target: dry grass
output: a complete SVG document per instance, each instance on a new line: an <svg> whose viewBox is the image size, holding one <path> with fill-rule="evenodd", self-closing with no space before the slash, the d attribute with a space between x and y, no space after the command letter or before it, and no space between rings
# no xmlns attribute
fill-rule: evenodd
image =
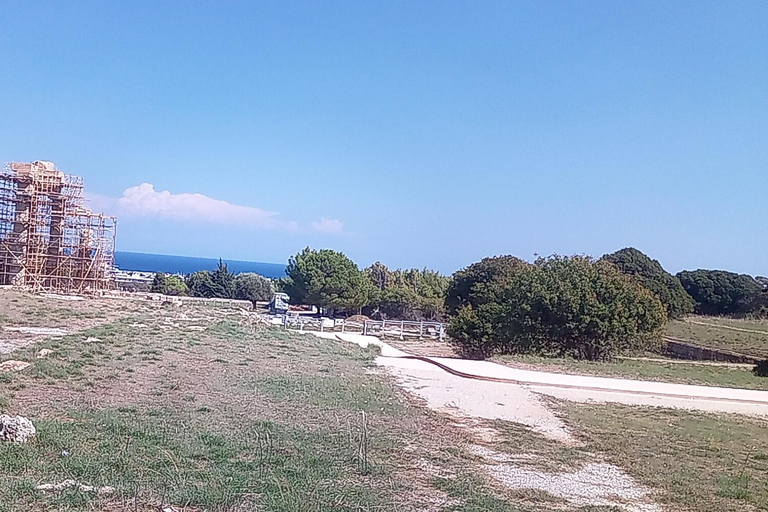
<svg viewBox="0 0 768 512"><path fill-rule="evenodd" d="M666 328L666 335L676 338L689 341L695 344L710 348L726 350L758 357L768 357L768 320L754 320L699 316L695 316L686 319L669 322Z"/></svg>
<svg viewBox="0 0 768 512"><path fill-rule="evenodd" d="M32 369L0 380L0 411L31 417L40 431L34 443L24 446L0 445L0 510L131 511L169 503L192 510L228 511L243 510L305 511L348 510L531 510L466 466L460 450L445 449L462 444L463 430L412 402L371 364L373 352L306 335L250 327L237 312L199 308L171 308L124 301L118 313L92 319L84 330L60 339L46 339L13 353L13 358L32 362ZM69 478L91 485L116 487L115 495L101 497L76 491L43 493L33 488L40 483L57 483ZM41 318L59 318L59 309L93 308L93 303L66 303L23 296ZM435 473L422 471L422 462L441 452ZM24 324L23 308L7 308L12 323ZM40 347L54 351L47 359L34 358Z"/></svg>
<svg viewBox="0 0 768 512"><path fill-rule="evenodd" d="M30 416L40 430L35 442L24 446L0 445L0 511L149 511L166 502L187 511L422 511L505 512L562 510L607 511L599 508L572 508L543 492L506 490L483 474L467 446L480 443L502 452L538 455L532 463L548 471L577 467L590 457L603 458L624 468L641 482L654 486L671 509L697 511L763 509L766 505L768 437L763 421L621 406L559 404L559 410L585 445L575 449L547 440L517 425L501 422L459 423L431 412L401 391L372 365L373 352L314 337L248 326L237 312L199 308L165 308L155 304L119 301L66 302L3 291L0 295L4 323L68 328L73 334L59 339L39 338L35 345L14 352L12 357L34 363L26 372L0 377L0 412ZM56 483L68 478L99 486L115 486L115 494L101 497L74 491L44 494L33 488L39 483ZM34 358L40 347L54 350L46 360ZM482 428L493 434L487 439L477 438Z"/></svg>
<svg viewBox="0 0 768 512"><path fill-rule="evenodd" d="M768 510L768 423L765 419L697 413L665 409L636 407L613 404L599 405L583 405L564 403L559 408L566 421L585 444L584 448L600 454L610 462L623 468L639 481L659 491L659 500L672 510L701 511Z"/></svg>

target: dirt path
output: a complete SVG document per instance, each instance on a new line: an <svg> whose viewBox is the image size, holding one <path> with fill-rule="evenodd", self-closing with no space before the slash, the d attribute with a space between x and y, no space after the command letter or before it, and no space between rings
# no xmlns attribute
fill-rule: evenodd
<svg viewBox="0 0 768 512"><path fill-rule="evenodd" d="M478 380L496 384L494 388L500 392L509 392L506 386L516 385L537 393L579 402L615 402L633 405L645 405L698 410L710 412L725 412L758 415L768 415L768 391L763 391L611 378L574 375L518 369L490 362L449 358L414 356L394 348L374 337L348 334L337 335L328 334L338 339L364 346L371 344L381 347L381 356L377 361L379 365L397 369L400 374L428 372L435 375L451 374L467 381Z"/></svg>
<svg viewBox="0 0 768 512"><path fill-rule="evenodd" d="M472 427L472 418L499 419L524 425L551 440L569 446L580 444L560 418L550 410L541 395L547 394L520 380L521 375L505 372L513 369L490 363L457 359L433 358L411 355L369 336L327 333L313 333L319 336L356 344L363 347L374 345L381 347L381 356L376 359L377 364L387 369L408 392L423 399L430 408L454 417L475 433L478 439L493 437L492 429ZM481 467L499 483L511 489L541 491L564 500L574 507L594 506L614 508L628 512L659 512L663 510L655 501L654 491L637 482L619 467L597 460L572 471L562 470L553 472L530 466L530 461L538 456L532 453L507 454L479 444L469 448L480 459ZM528 381L533 379L529 376L521 376Z"/></svg>

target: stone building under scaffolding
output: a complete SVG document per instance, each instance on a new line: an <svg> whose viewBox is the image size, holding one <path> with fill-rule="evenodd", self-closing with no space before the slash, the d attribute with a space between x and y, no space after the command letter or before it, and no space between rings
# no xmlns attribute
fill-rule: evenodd
<svg viewBox="0 0 768 512"><path fill-rule="evenodd" d="M10 163L5 165L0 175L0 285L15 285L34 289L70 293L80 293L113 288L114 252L117 218L93 212L84 206L82 178L60 172L52 162L36 161L31 163Z"/></svg>

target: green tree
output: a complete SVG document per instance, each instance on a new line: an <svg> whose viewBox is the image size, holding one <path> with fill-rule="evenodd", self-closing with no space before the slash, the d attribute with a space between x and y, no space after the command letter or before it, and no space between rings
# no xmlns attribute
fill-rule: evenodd
<svg viewBox="0 0 768 512"><path fill-rule="evenodd" d="M287 278L283 282L283 288L290 296L292 303L307 304L338 311L357 311L368 303L372 290L370 282L358 266L343 254L329 249L315 250L308 247L289 259L286 269Z"/></svg>
<svg viewBox="0 0 768 512"><path fill-rule="evenodd" d="M165 273L161 272L157 272L154 277L152 284L150 286L150 292L155 293L165 293L166 285L166 277Z"/></svg>
<svg viewBox="0 0 768 512"><path fill-rule="evenodd" d="M368 267L364 271L375 287L377 289L381 291L385 290L392 282L392 273L387 266L382 263L377 261L377 262Z"/></svg>
<svg viewBox="0 0 768 512"><path fill-rule="evenodd" d="M174 275L168 275L162 272L157 272L150 287L151 292L177 296L180 295L186 295L189 291L184 281L181 277Z"/></svg>
<svg viewBox="0 0 768 512"><path fill-rule="evenodd" d="M695 302L683 287L678 278L664 270L660 263L634 248L625 248L613 253L605 255L602 259L610 262L617 266L621 272L639 280L641 284L654 293L664 305L670 318L678 318L690 314L694 311Z"/></svg>
<svg viewBox="0 0 768 512"><path fill-rule="evenodd" d="M176 296L187 295L189 290L183 278L179 276L175 275L166 275L166 289L165 294L170 295Z"/></svg>
<svg viewBox="0 0 768 512"><path fill-rule="evenodd" d="M452 316L449 333L454 341L466 354L474 356L486 356L494 352L524 353L531 352L571 356L593 360L607 359L618 352L648 349L656 346L666 316L664 307L654 294L621 272L612 264L606 261L595 261L587 257L554 257L538 259L533 265L520 265L500 290L494 288L492 293L499 298L495 301L486 301L477 305L465 304Z"/></svg>
<svg viewBox="0 0 768 512"><path fill-rule="evenodd" d="M763 289L762 285L749 275L735 273L719 270L706 270L701 269L693 271L682 271L676 275L687 292L692 296L696 303L695 312L699 314L712 315L737 315L751 313L758 307L759 295Z"/></svg>
<svg viewBox="0 0 768 512"><path fill-rule="evenodd" d="M501 298L504 289L516 273L531 264L510 255L486 258L463 269L456 272L448 285L445 297L445 306L448 313L454 315L464 306L471 306L475 308L483 304L498 302Z"/></svg>
<svg viewBox="0 0 768 512"><path fill-rule="evenodd" d="M211 273L211 278L213 289L213 297L224 298L235 298L235 275L228 271L227 264L220 259L217 268Z"/></svg>
<svg viewBox="0 0 768 512"><path fill-rule="evenodd" d="M235 294L235 298L243 300L248 300L252 302L263 301L267 301L271 300L275 292L272 281L256 273L240 273L234 278Z"/></svg>
<svg viewBox="0 0 768 512"><path fill-rule="evenodd" d="M215 297L216 289L213 284L212 273L207 270L194 272L186 277L186 284L189 290L190 295L197 297L204 297L208 298Z"/></svg>
<svg viewBox="0 0 768 512"><path fill-rule="evenodd" d="M426 269L389 270L383 263L378 262L364 270L375 289L371 296L368 313L375 317L400 319L405 320L442 320L444 313L444 299L449 279L438 272Z"/></svg>

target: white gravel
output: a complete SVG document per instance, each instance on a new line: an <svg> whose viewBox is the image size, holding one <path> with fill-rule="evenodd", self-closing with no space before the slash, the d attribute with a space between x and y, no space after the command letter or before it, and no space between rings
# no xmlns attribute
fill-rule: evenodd
<svg viewBox="0 0 768 512"><path fill-rule="evenodd" d="M576 506L593 506L614 507L630 512L661 512L661 508L653 502L651 490L639 484L631 477L615 466L607 463L588 463L578 470L571 472L550 473L515 464L514 460L521 457L513 457L479 446L473 446L471 451L489 462L482 465L492 476L511 489L530 489L539 490L563 499Z"/></svg>
<svg viewBox="0 0 768 512"><path fill-rule="evenodd" d="M424 399L430 408L455 416L505 420L522 424L551 439L570 444L575 442L562 421L558 418L545 406L537 395L521 386L468 379L450 374L436 366L418 360L387 357L380 357L375 361L395 376L402 387L413 394Z"/></svg>

